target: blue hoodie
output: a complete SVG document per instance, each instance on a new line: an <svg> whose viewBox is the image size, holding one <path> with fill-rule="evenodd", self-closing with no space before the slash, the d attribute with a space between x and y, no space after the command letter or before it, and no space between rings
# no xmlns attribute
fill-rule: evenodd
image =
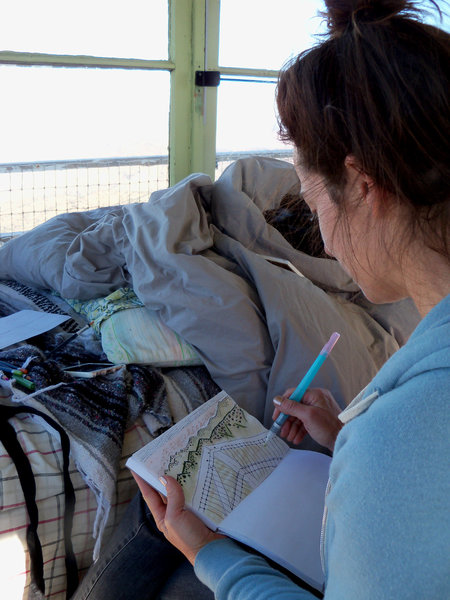
<svg viewBox="0 0 450 600"><path fill-rule="evenodd" d="M345 424L337 438L326 501L326 520L323 539L326 600L399 600L403 599L440 600L450 597L450 298L450 294L426 315L405 345L388 360L373 380L339 417ZM313 599L313 595L297 586L259 557L249 554L228 538L209 543L198 553L195 566L196 575L214 591L218 600Z"/></svg>

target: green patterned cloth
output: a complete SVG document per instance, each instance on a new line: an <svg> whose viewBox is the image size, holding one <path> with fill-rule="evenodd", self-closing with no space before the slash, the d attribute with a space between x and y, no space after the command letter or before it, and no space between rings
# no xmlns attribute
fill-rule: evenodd
<svg viewBox="0 0 450 600"><path fill-rule="evenodd" d="M64 299L76 312L86 318L98 335L101 335L101 327L102 323L115 313L125 309L140 307L144 306L131 288L124 287L116 290L107 296L102 298L97 298L89 300L69 299Z"/></svg>
<svg viewBox="0 0 450 600"><path fill-rule="evenodd" d="M203 364L196 350L175 332L167 327L156 312L145 307L131 288L122 287L103 298L97 298L85 301L77 299L65 299L70 306L79 314L84 317L101 339L102 347L109 361L116 364L146 364L163 367L190 366Z"/></svg>

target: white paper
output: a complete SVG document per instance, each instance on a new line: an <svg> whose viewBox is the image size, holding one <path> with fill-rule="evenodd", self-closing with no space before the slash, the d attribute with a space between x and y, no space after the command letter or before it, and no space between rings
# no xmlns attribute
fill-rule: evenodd
<svg viewBox="0 0 450 600"><path fill-rule="evenodd" d="M304 275L287 259L280 258L266 255L261 255L264 259L273 264L280 267L293 272L301 277L304 277Z"/></svg>
<svg viewBox="0 0 450 600"><path fill-rule="evenodd" d="M255 548L296 574L311 585L320 590L324 581L320 556L320 540L325 496L330 460L328 456L316 452L292 449L268 478L233 510L221 523L220 530L234 538Z"/></svg>
<svg viewBox="0 0 450 600"><path fill-rule="evenodd" d="M30 310L23 310L0 319L0 348L4 348L50 330L59 325L70 318L70 316Z"/></svg>

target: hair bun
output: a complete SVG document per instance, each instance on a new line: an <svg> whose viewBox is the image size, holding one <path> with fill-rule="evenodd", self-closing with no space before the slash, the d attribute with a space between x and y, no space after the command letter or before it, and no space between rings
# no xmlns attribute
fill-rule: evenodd
<svg viewBox="0 0 450 600"><path fill-rule="evenodd" d="M327 20L328 29L332 35L337 35L341 34L349 28L357 27L359 24L385 21L401 13L412 15L417 12L412 1L404 0L325 0L326 9L323 13Z"/></svg>

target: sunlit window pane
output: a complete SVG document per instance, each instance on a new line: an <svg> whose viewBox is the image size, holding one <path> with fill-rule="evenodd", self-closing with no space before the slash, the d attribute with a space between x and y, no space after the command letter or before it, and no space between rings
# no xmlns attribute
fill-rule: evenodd
<svg viewBox="0 0 450 600"><path fill-rule="evenodd" d="M2 86L2 110L0 114L0 129L2 133L2 143L0 147L0 163L13 162L135 156L139 155L168 154L169 73L165 72L137 70L28 67L0 66L0 79Z"/></svg>
<svg viewBox="0 0 450 600"><path fill-rule="evenodd" d="M0 237L5 239L27 230L60 213L148 200L152 190L168 188L168 147L169 73L139 70L97 69L1 66L0 71L3 92L0 119L2 142L0 149Z"/></svg>
<svg viewBox="0 0 450 600"><path fill-rule="evenodd" d="M317 15L318 11L323 10L324 4L322 0L244 0L221 0L220 47L219 62L221 66L253 68L279 69L289 57L313 45L317 39L313 35L325 30L325 25Z"/></svg>
<svg viewBox="0 0 450 600"><path fill-rule="evenodd" d="M282 149L287 150L286 145L280 141L277 136L278 128L275 113L275 83L221 81L218 91L218 104L217 137L216 148L218 152L227 152Z"/></svg>
<svg viewBox="0 0 450 600"><path fill-rule="evenodd" d="M155 59L168 59L168 0L83 0L15 0L10 2L4 2L2 6L0 28L0 50L76 55L90 55L108 57Z"/></svg>
<svg viewBox="0 0 450 600"><path fill-rule="evenodd" d="M287 59L310 47L321 39L316 35L327 32L325 20L317 13L324 10L324 0L318 0L231 0L221 0L220 19L220 43L219 64L222 66L252 68L280 69ZM426 21L447 31L450 31L450 16L445 16L441 22L437 11L431 11L426 16Z"/></svg>

